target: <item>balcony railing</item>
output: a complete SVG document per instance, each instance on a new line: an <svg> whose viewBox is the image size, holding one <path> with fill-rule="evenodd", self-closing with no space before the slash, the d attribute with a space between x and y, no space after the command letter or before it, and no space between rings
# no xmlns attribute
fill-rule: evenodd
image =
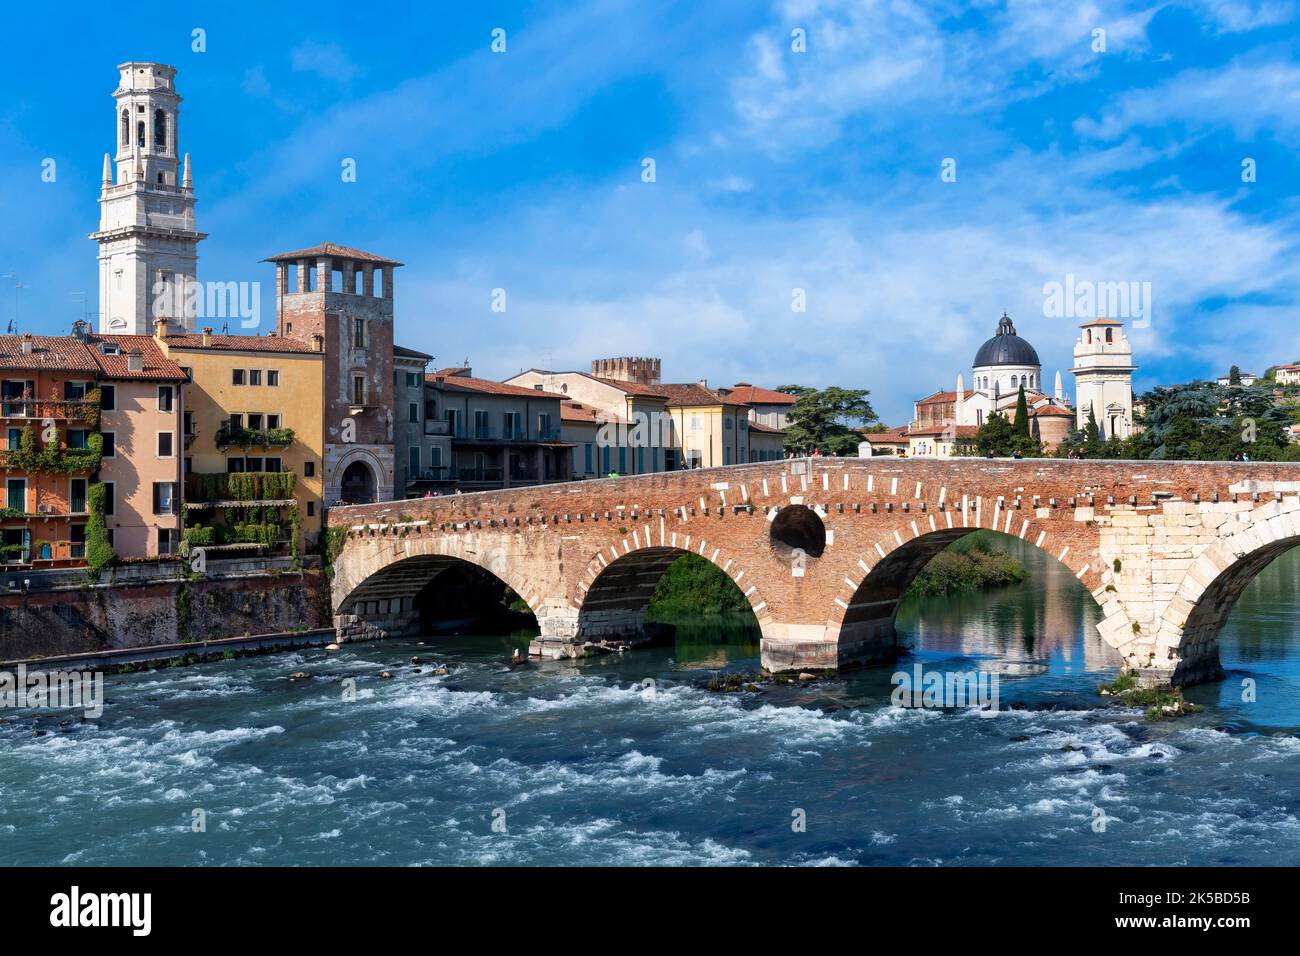
<svg viewBox="0 0 1300 956"><path fill-rule="evenodd" d="M446 420L432 419L426 419L424 422L424 434L427 436L450 436L452 433L451 422Z"/></svg>
<svg viewBox="0 0 1300 956"><path fill-rule="evenodd" d="M231 447L281 447L291 445L296 437L292 428L273 428L255 429L233 426L228 422L224 422L218 430L215 437L215 443L218 448Z"/></svg>
<svg viewBox="0 0 1300 956"><path fill-rule="evenodd" d="M560 439L560 432L559 428L535 429L529 434L522 427L508 430L504 428L497 429L485 424L484 426L460 426L456 428L454 437L458 439L473 440L491 440L513 442L527 442L556 441Z"/></svg>
<svg viewBox="0 0 1300 956"><path fill-rule="evenodd" d="M93 421L99 410L99 403L95 401L81 400L46 400L6 398L0 401L0 417L11 418L19 418Z"/></svg>

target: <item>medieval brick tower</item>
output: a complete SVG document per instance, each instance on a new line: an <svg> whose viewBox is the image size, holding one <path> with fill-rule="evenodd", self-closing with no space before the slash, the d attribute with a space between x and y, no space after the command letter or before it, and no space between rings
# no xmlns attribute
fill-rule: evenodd
<svg viewBox="0 0 1300 956"><path fill-rule="evenodd" d="M155 303L159 314L173 319L176 326L193 329L193 317L185 314L186 284L196 279L197 243L207 236L195 230L194 198L188 153L181 164L178 148L178 109L181 98L174 89L175 68L154 62L130 62L119 65L120 78L115 97L116 157L104 156L99 229L89 237L99 242L100 332L152 335Z"/></svg>
<svg viewBox="0 0 1300 956"><path fill-rule="evenodd" d="M277 334L303 343L325 354L323 409L325 441L323 491L326 506L393 499L394 495L393 271L403 264L352 248L327 243L270 257L276 269Z"/></svg>

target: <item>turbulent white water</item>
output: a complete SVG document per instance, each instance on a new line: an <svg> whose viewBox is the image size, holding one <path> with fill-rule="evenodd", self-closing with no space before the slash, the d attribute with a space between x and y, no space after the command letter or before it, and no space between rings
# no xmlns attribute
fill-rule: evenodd
<svg viewBox="0 0 1300 956"><path fill-rule="evenodd" d="M1206 709L1181 721L1153 724L1093 693L1113 665L1091 636L1092 606L1077 584L1041 566L1028 586L910 607L901 622L916 644L912 661L954 670L1000 669L1002 712L990 719L968 711L905 710L889 706L891 666L812 685L723 694L702 689L711 672L755 666L753 645L641 651L614 658L509 669L502 664L507 638L489 637L353 645L336 654L310 651L107 678L108 703L100 720L66 722L67 713L3 712L0 727L0 864L909 864L1297 864L1300 855L1300 642L1294 636L1295 555L1267 569L1236 611L1224 642L1229 681L1193 692ZM1243 676L1258 681L1258 702L1240 701ZM344 701L345 677L357 680L357 700ZM206 832L192 832L195 809L206 814ZM449 676L431 676L433 662L451 666ZM299 669L315 675L308 682L286 680Z"/></svg>

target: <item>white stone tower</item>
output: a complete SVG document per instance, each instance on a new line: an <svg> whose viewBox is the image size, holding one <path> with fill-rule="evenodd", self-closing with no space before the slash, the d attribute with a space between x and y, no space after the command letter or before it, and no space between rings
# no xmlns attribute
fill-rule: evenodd
<svg viewBox="0 0 1300 956"><path fill-rule="evenodd" d="M120 82L113 94L115 101L116 154L112 160L105 153L99 230L89 236L100 243L100 332L152 335L154 314L168 316L176 327L194 328L192 309L186 310L187 285L196 279L197 243L207 236L195 230L194 204L188 153L184 157L182 169L178 147L178 108L181 98L174 89L175 68L154 62L130 62L119 65Z"/></svg>
<svg viewBox="0 0 1300 956"><path fill-rule="evenodd" d="M1074 367L1070 370L1075 377L1076 425L1081 430L1086 426L1091 408L1103 439L1128 437L1133 431L1132 373L1137 367L1132 363L1132 347L1123 333L1121 322L1102 317L1082 324L1080 336L1074 347Z"/></svg>

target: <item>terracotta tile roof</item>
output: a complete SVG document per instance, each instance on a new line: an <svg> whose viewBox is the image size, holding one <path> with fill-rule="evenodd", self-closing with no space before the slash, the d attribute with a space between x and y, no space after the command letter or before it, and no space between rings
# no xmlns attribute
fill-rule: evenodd
<svg viewBox="0 0 1300 956"><path fill-rule="evenodd" d="M1122 322L1104 317L1099 317L1092 320L1079 324L1079 328L1084 328L1094 326L1121 326Z"/></svg>
<svg viewBox="0 0 1300 956"><path fill-rule="evenodd" d="M907 431L907 437L932 437L937 436L964 439L972 439L976 437L978 430L978 426L966 425L953 426L949 425L944 425Z"/></svg>
<svg viewBox="0 0 1300 956"><path fill-rule="evenodd" d="M939 391L916 402L917 405L924 405L948 402L954 402L956 398L956 391Z"/></svg>
<svg viewBox="0 0 1300 956"><path fill-rule="evenodd" d="M661 384L657 389L668 397L667 405L671 407L719 405L738 407L748 407L743 403L722 395L702 385L692 383L688 384Z"/></svg>
<svg viewBox="0 0 1300 956"><path fill-rule="evenodd" d="M792 405L796 404L796 398L788 394L742 382L735 385L731 390L728 397L746 404L769 404Z"/></svg>
<svg viewBox="0 0 1300 956"><path fill-rule="evenodd" d="M98 373L99 367L90 349L80 340L72 336L35 336L27 335L0 335L0 369L62 371ZM23 343L27 339L31 344L31 353L23 353Z"/></svg>
<svg viewBox="0 0 1300 956"><path fill-rule="evenodd" d="M1067 416L1073 418L1075 414L1072 410L1057 405L1053 403L1048 403L1029 410L1030 417L1037 417L1041 415Z"/></svg>
<svg viewBox="0 0 1300 956"><path fill-rule="evenodd" d="M186 377L179 365L165 355L160 345L151 335L99 335L88 335L87 343L103 377L110 380L134 380L176 382L185 381ZM139 351L142 357L142 368L137 371L130 370L128 353ZM118 345L119 354L104 354L102 347L103 342Z"/></svg>
<svg viewBox="0 0 1300 956"><path fill-rule="evenodd" d="M427 360L431 360L433 356L419 351L394 344L393 347L393 353L395 357L414 358Z"/></svg>
<svg viewBox="0 0 1300 956"><path fill-rule="evenodd" d="M262 261L271 262L318 258L324 256L351 259L387 265L398 266L404 265L394 260L371 254L355 248L327 242L309 248L291 251L270 256Z"/></svg>
<svg viewBox="0 0 1300 956"><path fill-rule="evenodd" d="M783 434L783 429L778 428L755 421L750 421L748 424L750 430L762 433L768 433Z"/></svg>
<svg viewBox="0 0 1300 956"><path fill-rule="evenodd" d="M626 419L603 410L592 407L576 401L566 401L561 407L561 420L570 422L591 424L618 423L627 423Z"/></svg>
<svg viewBox="0 0 1300 956"><path fill-rule="evenodd" d="M290 353L311 353L315 351L310 344L286 337L270 335L263 336L247 335L210 335L206 345L201 334L185 333L183 334L168 334L167 339L168 347L188 349L201 349L205 348L234 351L248 351Z"/></svg>
<svg viewBox="0 0 1300 956"><path fill-rule="evenodd" d="M864 440L884 443L891 442L906 441L908 437L909 431L908 426L899 426L901 427L888 428L883 431L877 432L863 432Z"/></svg>
<svg viewBox="0 0 1300 956"><path fill-rule="evenodd" d="M486 394L566 400L568 396L499 382L477 378L466 374L468 370L463 368L447 368L425 376L426 382L449 392Z"/></svg>
<svg viewBox="0 0 1300 956"><path fill-rule="evenodd" d="M645 397L654 397L666 399L670 396L657 387L643 385L641 384L587 375L594 380L622 391L628 394ZM585 375L588 373L577 373Z"/></svg>

